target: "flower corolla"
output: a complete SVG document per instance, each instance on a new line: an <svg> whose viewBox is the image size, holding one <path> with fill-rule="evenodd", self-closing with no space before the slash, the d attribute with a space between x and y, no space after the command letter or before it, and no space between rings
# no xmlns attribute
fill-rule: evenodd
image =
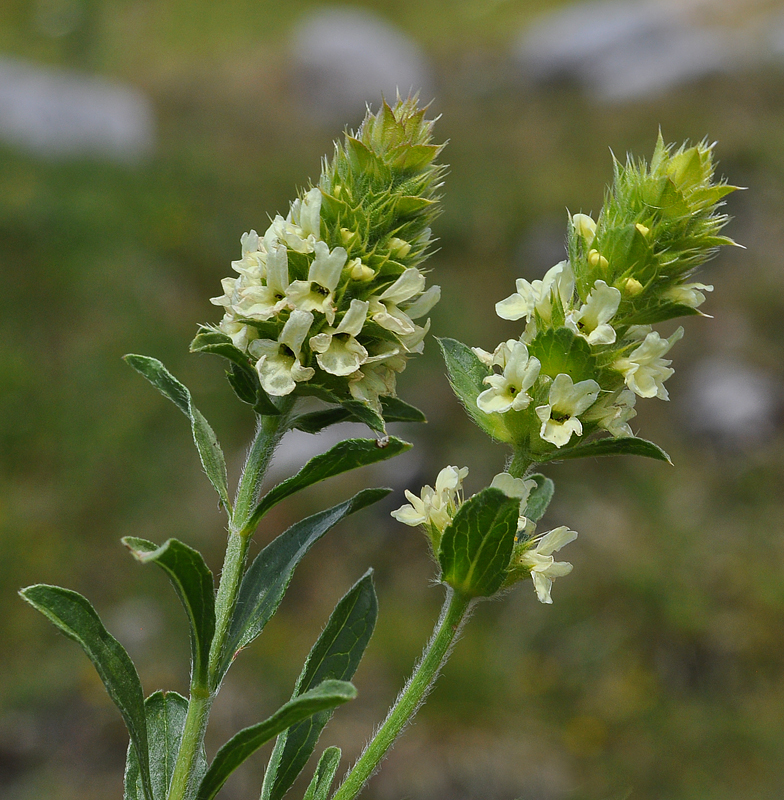
<svg viewBox="0 0 784 800"><path fill-rule="evenodd" d="M655 331L648 332L642 343L627 356L618 359L612 364L612 368L622 373L627 387L639 396L644 398L657 397L663 400L669 400L667 391L663 384L675 371L669 366L671 361L662 358L683 335L683 328L679 327L669 338L664 339Z"/></svg>
<svg viewBox="0 0 784 800"><path fill-rule="evenodd" d="M594 403L600 390L599 384L593 379L584 380L575 384L570 376L564 373L559 373L550 386L548 404L536 407L535 411L541 421L540 436L543 440L551 443L560 448L567 444L573 434L582 435L582 425L578 417Z"/></svg>

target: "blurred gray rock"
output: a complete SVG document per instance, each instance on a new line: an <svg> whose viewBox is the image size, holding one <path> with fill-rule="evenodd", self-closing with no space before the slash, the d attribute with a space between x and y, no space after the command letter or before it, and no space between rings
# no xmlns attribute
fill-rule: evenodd
<svg viewBox="0 0 784 800"><path fill-rule="evenodd" d="M148 155L155 145L154 116L150 102L141 91L100 78L41 66L3 57L0 61L0 139L43 156L59 158L90 156L123 162L133 162Z"/></svg>
<svg viewBox="0 0 784 800"><path fill-rule="evenodd" d="M367 102L377 107L382 94L390 101L394 101L397 90L403 96L420 90L423 102L428 102L432 88L431 71L423 52L417 44L383 18L369 11L356 8L335 6L322 8L307 16L293 34L290 46L294 81L309 114L325 122L361 120Z"/></svg>
<svg viewBox="0 0 784 800"><path fill-rule="evenodd" d="M769 375L741 361L717 357L701 360L690 370L688 382L679 402L684 414L686 423L693 432L711 437L716 444L735 448L755 445L764 442L775 430L781 405L781 389Z"/></svg>
<svg viewBox="0 0 784 800"><path fill-rule="evenodd" d="M572 5L549 14L523 32L515 48L514 59L526 77L538 83L566 79L581 83L599 102L618 102L659 95L676 86L718 73L732 70L741 60L742 50L729 31L718 27L707 28L696 24L686 12L688 5L682 7L652 0L593 0Z"/></svg>

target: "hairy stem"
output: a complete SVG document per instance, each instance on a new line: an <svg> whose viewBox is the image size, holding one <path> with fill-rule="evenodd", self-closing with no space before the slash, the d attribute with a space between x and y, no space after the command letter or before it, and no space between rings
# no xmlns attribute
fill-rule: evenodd
<svg viewBox="0 0 784 800"><path fill-rule="evenodd" d="M413 718L430 690L449 655L453 644L465 620L472 600L448 588L442 611L432 637L410 679L390 710L384 722L335 794L332 800L351 800L359 794L401 732Z"/></svg>

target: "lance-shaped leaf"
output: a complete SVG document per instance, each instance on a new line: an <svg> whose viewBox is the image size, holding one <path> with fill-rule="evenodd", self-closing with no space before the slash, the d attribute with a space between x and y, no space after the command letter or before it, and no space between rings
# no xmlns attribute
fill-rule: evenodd
<svg viewBox="0 0 784 800"><path fill-rule="evenodd" d="M134 537L126 537L122 540L135 558L142 563L154 562L166 572L181 601L189 620L192 658L192 686L206 687L208 683L207 674L209 651L215 628L215 608L213 576L200 553L187 545L175 539L170 539L160 547L149 541Z"/></svg>
<svg viewBox="0 0 784 800"><path fill-rule="evenodd" d="M444 532L440 543L439 560L442 571L441 580L454 588L463 595L471 597L490 597L501 587L510 560L516 532L519 509L519 499L509 497L497 488L486 488L463 503Z"/></svg>
<svg viewBox="0 0 784 800"><path fill-rule="evenodd" d="M331 787L341 759L341 750L337 747L329 747L324 752L319 761L310 784L303 797L303 800L328 800Z"/></svg>
<svg viewBox="0 0 784 800"><path fill-rule="evenodd" d="M672 302L665 302L644 310L623 319L624 324L633 325L642 325L653 324L675 318L694 315L705 316L700 310L688 305Z"/></svg>
<svg viewBox="0 0 784 800"><path fill-rule="evenodd" d="M142 789L146 800L154 800L151 785L149 762L148 738L142 688L135 666L124 648L106 629L88 600L76 592L59 587L46 585L34 585L19 591L22 597L51 621L60 631L80 645L95 667L110 697L120 711L129 732L131 744L137 753Z"/></svg>
<svg viewBox="0 0 784 800"><path fill-rule="evenodd" d="M491 370L483 364L472 350L461 342L447 338L439 338L438 341L443 354L451 387L473 421L484 431L493 438L506 441L510 438L503 422L503 416L499 414L486 414L479 409L476 402L479 394L487 388L483 380L492 374Z"/></svg>
<svg viewBox="0 0 784 800"><path fill-rule="evenodd" d="M395 437L390 437L383 441L363 439L350 439L342 441L326 452L315 457L306 463L299 472L277 485L264 496L254 510L245 529L254 530L262 518L273 506L295 493L318 482L354 469L389 459L409 450L412 445Z"/></svg>
<svg viewBox="0 0 784 800"><path fill-rule="evenodd" d="M264 415L279 415L280 411L263 388L255 371L250 365L248 357L234 345L230 337L223 333L209 328L202 328L190 345L191 352L213 353L222 357L231 362L231 368L227 374L228 381L237 395L242 401L254 406L258 413Z"/></svg>
<svg viewBox="0 0 784 800"><path fill-rule="evenodd" d="M259 635L278 607L292 578L295 568L311 547L336 524L346 517L385 497L391 489L365 489L346 502L311 516L293 525L261 551L243 577L234 614L224 648L218 674L212 677L215 685L219 684L237 651L246 646Z"/></svg>
<svg viewBox="0 0 784 800"><path fill-rule="evenodd" d="M187 388L169 373L160 361L150 357L131 354L125 356L124 360L152 383L161 393L172 401L191 421L192 433L204 470L217 492L227 512L231 507L228 494L226 466L224 456L214 432L204 417L193 404L190 393Z"/></svg>
<svg viewBox="0 0 784 800"><path fill-rule="evenodd" d="M267 742L288 728L317 713L334 708L356 697L356 690L351 684L341 681L329 680L290 701L282 707L272 716L263 722L242 730L220 748L208 769L200 785L195 800L212 800L234 770L238 768L246 759Z"/></svg>
<svg viewBox="0 0 784 800"><path fill-rule="evenodd" d="M615 438L608 437L580 444L573 447L562 448L546 455L537 457L540 462L580 458L619 455L634 455L646 457L672 464L671 459L665 451L650 441L635 437L625 437Z"/></svg>
<svg viewBox="0 0 784 800"><path fill-rule="evenodd" d="M377 601L372 580L372 571L369 571L337 604L325 628L309 654L294 690L294 698L329 679L350 680L354 675L372 634L377 616ZM261 800L280 800L305 766L315 747L321 732L331 716L331 711L327 710L314 715L279 736L269 762L262 789Z"/></svg>
<svg viewBox="0 0 784 800"><path fill-rule="evenodd" d="M149 738L150 762L150 773L154 800L166 800L178 754L188 708L188 700L175 692L164 692L158 691L146 699L145 708ZM126 764L124 800L143 800L138 760L134 749L129 747ZM198 781L202 778L207 768L206 757L202 748L197 758L195 766Z"/></svg>
<svg viewBox="0 0 784 800"><path fill-rule="evenodd" d="M373 430L382 434L386 433L384 419L374 410L360 401L351 399L341 401L342 407L349 411L353 417L367 425Z"/></svg>
<svg viewBox="0 0 784 800"><path fill-rule="evenodd" d="M297 416L291 423L291 427L309 433L317 433L331 425L347 421L360 422L348 409L341 406L311 412ZM412 422L423 423L427 421L424 413L415 407L406 403L398 398L390 396L381 398L382 414L385 423L398 422Z"/></svg>
<svg viewBox="0 0 784 800"><path fill-rule="evenodd" d="M553 497L555 488L552 480L542 474L539 473L528 476L527 478L535 481L536 485L531 491L527 500L524 516L533 522L538 522L544 515Z"/></svg>

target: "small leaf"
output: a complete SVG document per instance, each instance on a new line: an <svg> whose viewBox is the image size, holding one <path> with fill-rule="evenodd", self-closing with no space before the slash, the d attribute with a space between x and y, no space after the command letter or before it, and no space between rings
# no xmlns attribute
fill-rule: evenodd
<svg viewBox="0 0 784 800"><path fill-rule="evenodd" d="M331 709L354 698L356 694L355 688L348 682L329 680L290 701L265 721L240 731L218 750L201 783L195 800L212 800L224 784L233 771L262 746L284 730L316 713Z"/></svg>
<svg viewBox="0 0 784 800"><path fill-rule="evenodd" d="M392 458L410 449L412 445L395 437L390 437L383 446L377 440L361 439L350 439L342 441L326 452L315 457L305 464L299 472L277 485L264 496L254 510L245 529L253 531L262 518L273 506L295 493L318 482L348 471Z"/></svg>
<svg viewBox="0 0 784 800"><path fill-rule="evenodd" d="M541 364L541 373L554 378L561 373L567 374L576 382L592 378L596 373L595 359L591 351L591 347L584 338L576 335L568 328L563 327L555 329L547 329L536 335L528 346L530 356L538 358Z"/></svg>
<svg viewBox="0 0 784 800"><path fill-rule="evenodd" d="M704 316L704 314L698 309L688 305L671 302L666 302L641 311L624 319L624 324L633 325L644 325L653 324L675 318L686 316Z"/></svg>
<svg viewBox="0 0 784 800"><path fill-rule="evenodd" d="M404 422L427 423L426 415L419 409L407 403L395 396L384 396L380 398L382 409L382 415L386 423L395 422Z"/></svg>
<svg viewBox="0 0 784 800"><path fill-rule="evenodd" d="M303 800L328 800L331 787L341 759L341 750L337 747L329 747L324 752L319 761L310 784L303 797Z"/></svg>
<svg viewBox="0 0 784 800"><path fill-rule="evenodd" d="M533 522L538 522L544 515L550 503L553 496L555 487L553 482L550 478L538 473L528 476L528 478L536 481L536 487L532 489L529 495L525 509L524 516Z"/></svg>
<svg viewBox="0 0 784 800"><path fill-rule="evenodd" d="M349 500L325 511L313 515L295 524L265 547L256 558L243 577L234 614L222 655L221 667L214 679L219 684L237 652L258 636L277 609L290 582L295 568L308 551L323 535L344 518L385 497L391 489L365 489Z"/></svg>
<svg viewBox="0 0 784 800"><path fill-rule="evenodd" d="M227 476L224 456L213 430L193 404L190 393L187 388L169 373L160 361L150 357L130 354L123 357L127 363L145 377L165 396L171 400L191 421L193 437L205 472L218 493L225 508L229 511L231 507L228 495Z"/></svg>
<svg viewBox="0 0 784 800"><path fill-rule="evenodd" d="M510 437L504 425L502 415L496 414L486 414L478 408L476 401L479 394L487 388L483 380L493 372L483 364L472 350L461 342L447 338L436 339L442 350L451 387L469 415L480 428L493 438L506 442Z"/></svg>
<svg viewBox="0 0 784 800"><path fill-rule="evenodd" d="M619 455L634 455L646 457L673 464L667 453L655 444L649 441L635 437L622 437L618 438L606 437L569 448L564 448L540 457L540 461L554 461L577 458Z"/></svg>
<svg viewBox="0 0 784 800"><path fill-rule="evenodd" d="M167 573L180 599L188 617L190 626L192 661L192 684L206 688L209 652L215 629L215 602L213 576L199 552L175 539L170 539L159 547L151 542L135 537L125 537L122 541L136 559L142 563L154 562Z"/></svg>
<svg viewBox="0 0 784 800"><path fill-rule="evenodd" d="M294 691L296 697L329 679L350 680L356 671L374 629L377 616L377 601L372 580L372 572L368 572L337 604L325 628L309 654ZM278 737L264 779L261 800L280 800L305 766L317 743L321 732L331 716L331 711L327 710L315 715L293 727Z"/></svg>
<svg viewBox="0 0 784 800"><path fill-rule="evenodd" d="M81 595L73 591L58 587L39 584L28 587L19 592L22 597L51 621L60 631L80 645L95 667L110 697L121 713L129 732L131 744L137 752L141 782L145 799L154 800L150 777L148 737L142 688L135 666L124 648L106 629L90 603Z"/></svg>
<svg viewBox="0 0 784 800"><path fill-rule="evenodd" d="M149 737L151 778L154 800L166 800L178 754L188 708L188 700L175 692L164 692L158 691L146 699L145 708ZM142 800L142 795L138 763L134 749L129 747L126 764L124 800ZM196 783L200 781L206 771L206 757L202 748L196 761Z"/></svg>
<svg viewBox="0 0 784 800"><path fill-rule="evenodd" d="M490 597L501 587L510 560L516 532L519 509L519 499L509 497L497 488L486 488L463 503L444 532L440 544L439 560L442 570L441 580L468 597Z"/></svg>
<svg viewBox="0 0 784 800"><path fill-rule="evenodd" d="M243 402L247 404L256 407L259 385L257 376L254 380L255 374L237 365L232 363L226 373L227 380L238 398Z"/></svg>
<svg viewBox="0 0 784 800"><path fill-rule="evenodd" d="M291 427L307 433L315 434L332 425L351 420L355 421L350 411L342 407L334 407L313 412L305 413L294 418L291 423Z"/></svg>
<svg viewBox="0 0 784 800"><path fill-rule="evenodd" d="M359 401L351 399L341 401L342 407L349 411L356 420L364 423L373 430L382 434L386 434L384 419L370 407Z"/></svg>

